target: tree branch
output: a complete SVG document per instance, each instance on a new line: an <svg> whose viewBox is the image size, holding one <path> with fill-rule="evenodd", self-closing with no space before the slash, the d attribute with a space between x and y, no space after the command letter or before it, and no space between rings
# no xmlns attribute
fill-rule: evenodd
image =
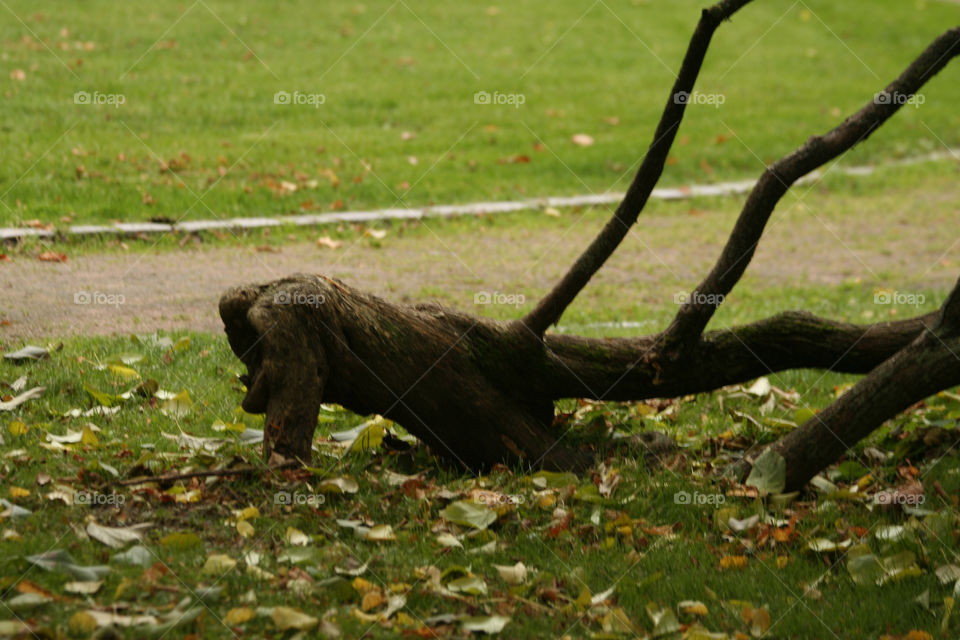
<svg viewBox="0 0 960 640"><path fill-rule="evenodd" d="M752 0L724 0L704 10L689 44L678 75L648 150L624 198L611 219L553 289L541 299L535 308L518 322L541 338L548 327L557 322L564 311L619 245L637 219L662 174L665 162L683 118L687 102L680 96L689 95L692 91L714 32L718 25Z"/></svg>
<svg viewBox="0 0 960 640"><path fill-rule="evenodd" d="M653 397L675 397L713 390L723 386L745 382L767 374L790 369L811 368L850 373L867 373L916 339L919 334L938 320L939 312L895 322L860 325L823 319L806 312L793 311L779 314L757 322L705 334L680 364L667 363L663 369L646 357L657 346L659 337L596 339L550 334L546 338L549 362L545 377L547 393L553 398L584 397L600 400L640 400Z"/></svg>
<svg viewBox="0 0 960 640"><path fill-rule="evenodd" d="M871 371L853 387L815 416L771 446L784 457L786 464L786 492L800 489L819 471L835 461L852 446L875 430L886 420L936 392L960 384L960 280L936 316L936 323L922 332L915 340Z"/></svg>
<svg viewBox="0 0 960 640"><path fill-rule="evenodd" d="M766 169L750 193L726 245L714 268L687 299L663 335L663 354L667 360L678 360L687 349L692 349L723 299L740 279L749 264L775 206L795 181L866 139L888 119L931 78L960 52L960 27L954 27L937 38L882 92L875 95L873 100L826 134L809 138L802 146Z"/></svg>

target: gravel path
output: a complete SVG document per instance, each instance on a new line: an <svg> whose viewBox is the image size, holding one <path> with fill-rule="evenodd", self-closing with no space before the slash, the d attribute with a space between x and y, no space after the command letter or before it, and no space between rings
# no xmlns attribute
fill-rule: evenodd
<svg viewBox="0 0 960 640"><path fill-rule="evenodd" d="M224 289L239 283L269 280L297 271L326 273L396 301L420 301L438 297L444 303L476 312L472 296L478 291L525 292L529 299L549 287L604 222L594 214L574 224L580 214L565 212L545 228L529 229L526 225L498 224L477 232L455 234L431 222L423 232L401 235L395 226L378 249L362 239L333 250L305 242L287 242L276 252L257 251L254 247L194 247L175 251L108 253L70 257L66 263L43 262L30 255L18 254L0 266L0 343L13 346L28 338L48 338L70 334L118 334L180 328L221 331L216 302ZM960 272L960 245L955 237L958 201L955 183L943 181L941 189L852 200L811 192L804 205L777 213L748 272L753 286L835 284L854 278L903 290L904 286L947 289ZM645 216L578 302L603 304L612 295L634 296L640 304L664 304L678 289L693 286L711 265L736 217L735 207L728 202L721 211L697 211L687 203L663 208L662 214Z"/></svg>

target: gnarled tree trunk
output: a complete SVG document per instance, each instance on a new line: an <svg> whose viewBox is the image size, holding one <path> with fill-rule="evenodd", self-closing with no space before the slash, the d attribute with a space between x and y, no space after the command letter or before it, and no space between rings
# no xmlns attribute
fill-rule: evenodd
<svg viewBox="0 0 960 640"><path fill-rule="evenodd" d="M786 312L749 325L704 333L717 307L743 275L777 203L795 181L866 139L960 51L960 28L949 29L929 46L882 92L897 99L873 99L834 129L809 141L766 169L751 192L717 263L662 333L637 338L595 339L546 333L620 243L639 215L660 176L687 104L678 96L691 93L714 30L750 0L725 0L703 11L647 154L622 203L608 223L560 281L526 316L505 324L434 305L396 305L324 276L300 274L266 284L240 286L225 293L219 307L231 347L248 368L245 410L266 415L265 457L277 454L308 462L320 402L336 402L360 414L378 413L403 425L446 461L479 470L499 462L552 469L583 469L592 462L592 454L563 444L563 435L552 428L554 400L582 396L599 400L637 400L707 391L785 369L812 368L868 374L850 391L773 446L787 459L787 489L797 488L885 420L930 394L960 382L960 282L938 312L905 321L861 326L818 318L805 312Z"/></svg>

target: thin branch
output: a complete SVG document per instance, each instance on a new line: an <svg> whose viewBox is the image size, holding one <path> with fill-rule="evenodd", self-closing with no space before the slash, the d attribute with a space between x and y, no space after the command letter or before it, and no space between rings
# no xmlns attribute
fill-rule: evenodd
<svg viewBox="0 0 960 640"><path fill-rule="evenodd" d="M634 179L612 218L551 291L541 299L535 308L518 322L541 338L548 327L557 322L564 311L619 245L643 209L652 191L662 174L665 162L683 118L687 100L692 91L714 32L718 26L751 0L725 0L703 10L651 143Z"/></svg>
<svg viewBox="0 0 960 640"><path fill-rule="evenodd" d="M885 90L875 95L873 100L826 134L809 138L802 146L766 169L750 193L726 245L714 268L687 299L663 335L663 350L667 360L676 360L696 345L697 341L721 302L739 280L750 262L767 223L777 203L795 181L866 139L900 109L903 104L960 52L960 27L954 27L935 39Z"/></svg>
<svg viewBox="0 0 960 640"><path fill-rule="evenodd" d="M129 479L119 480L116 484L120 486L126 486L150 483L168 483L186 479L210 477L219 477L243 475L259 475L265 472L273 472L281 470L300 468L304 465L298 460L291 460L278 465L266 467L260 466L249 466L226 469L217 469L188 472L173 472L156 476L141 476Z"/></svg>

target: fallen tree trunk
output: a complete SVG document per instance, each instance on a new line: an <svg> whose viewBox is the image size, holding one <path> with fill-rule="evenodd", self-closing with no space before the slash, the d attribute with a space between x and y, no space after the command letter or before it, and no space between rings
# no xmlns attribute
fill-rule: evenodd
<svg viewBox="0 0 960 640"><path fill-rule="evenodd" d="M435 305L396 305L324 276L301 274L263 285L248 285L228 291L221 300L220 311L231 347L248 369L244 410L266 414L265 455L278 454L308 462L320 402L336 403L361 414L380 414L404 426L447 462L477 471L499 463L554 469L582 469L592 464L592 454L562 445L562 435L552 428L555 400L569 397L620 400L679 396L746 381L768 372L800 367L816 367L856 373L869 371L911 343L935 319L933 315L899 322L860 326L819 319L807 313L786 313L749 325L705 334L686 362L661 369L643 359L657 342L657 336L633 339L602 339L549 335L542 341L512 324L479 318Z"/></svg>
<svg viewBox="0 0 960 640"><path fill-rule="evenodd" d="M885 420L925 396L960 382L960 354L957 288L939 312L907 321L861 326L821 319L802 312L786 312L746 326L704 333L708 323L747 268L775 206L795 181L867 139L960 51L960 28L952 28L933 41L890 85L834 129L807 142L766 169L750 193L719 260L662 333L631 339L596 339L546 334L620 243L638 217L660 175L686 109L686 94L691 93L715 29L751 0L723 0L702 13L652 141L637 174L609 222L563 276L526 316L505 324L434 305L395 305L324 276L300 274L270 283L233 288L221 298L220 311L232 349L247 366L245 410L266 415L264 454L308 461L320 402L335 402L361 414L378 413L401 424L449 462L477 471L499 462L552 469L583 469L593 461L592 453L563 444L564 435L552 430L554 400L582 396L599 400L639 400L707 391L785 369L814 368L870 374L823 412L774 445L787 461L788 488L797 488Z"/></svg>

